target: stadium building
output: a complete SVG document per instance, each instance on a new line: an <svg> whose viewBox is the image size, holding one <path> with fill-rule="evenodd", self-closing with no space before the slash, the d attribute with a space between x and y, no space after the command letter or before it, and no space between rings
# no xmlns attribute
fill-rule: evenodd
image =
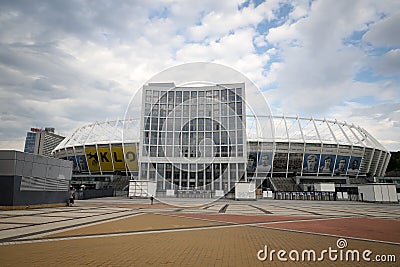
<svg viewBox="0 0 400 267"><path fill-rule="evenodd" d="M301 191L312 191L317 183L334 183L337 191L350 191L357 185L375 181L374 178L384 176L391 154L370 134L359 126L340 121L290 116L266 116L260 120L260 116L250 115L246 108L244 83L177 87L172 83L151 83L143 87L141 113L138 117L114 121L98 122L80 127L62 141L52 152L55 157L73 161L73 184L96 188L107 186L127 185L130 179L156 183L157 195L162 196L168 190L177 192L193 190L218 194L234 193L236 184L241 181L255 182L257 188L269 188L276 192ZM261 138L253 128L264 129L256 124L270 123L272 131L269 138Z"/></svg>

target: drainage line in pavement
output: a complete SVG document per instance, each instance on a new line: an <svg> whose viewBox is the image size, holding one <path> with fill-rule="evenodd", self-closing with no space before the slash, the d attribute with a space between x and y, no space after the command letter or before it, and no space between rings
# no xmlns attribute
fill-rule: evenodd
<svg viewBox="0 0 400 267"><path fill-rule="evenodd" d="M70 225L68 226L64 226L56 228L45 230L14 236L1 239L0 238L0 243L5 242L11 242L16 239L19 239L27 237L34 235L36 235L54 232L56 231L74 228L81 226L88 226L94 224L92 223L97 223L106 222L111 220L120 219L134 215L142 214L140 213L136 213L138 214L133 214L123 215L111 218L107 218L89 222L85 222L77 224Z"/></svg>
<svg viewBox="0 0 400 267"><path fill-rule="evenodd" d="M174 210L174 212L179 212L183 210L185 210L181 208L179 209Z"/></svg>
<svg viewBox="0 0 400 267"><path fill-rule="evenodd" d="M227 204L223 206L219 211L219 213L225 213L229 205L230 204Z"/></svg>
<svg viewBox="0 0 400 267"><path fill-rule="evenodd" d="M368 215L370 214L359 213L355 212L345 211L346 213L350 213L356 215L368 217L374 217L372 218L378 217L380 216ZM336 212L343 212L343 211L335 209L333 209L329 207L324 209L327 210L328 210Z"/></svg>
<svg viewBox="0 0 400 267"><path fill-rule="evenodd" d="M264 209L257 206L251 205L249 205L249 206L257 209L267 214L273 214L273 213Z"/></svg>
<svg viewBox="0 0 400 267"><path fill-rule="evenodd" d="M127 212L125 211L112 211L114 212L110 212L95 214L89 215L82 217L74 217L68 216L70 217L64 217L67 219L61 219L57 221L52 221L37 223L31 223L6 229L4 230L17 229L22 229L24 228L33 226L38 225L50 224L55 223L65 222L79 219L83 219L90 218L98 216L108 215L116 213ZM22 216L35 216L38 214L34 214L32 215L19 215ZM0 237L0 242L9 238L5 238L1 239ZM50 213L57 213L61 211L59 211L54 211ZM120 217L115 217L118 218Z"/></svg>
<svg viewBox="0 0 400 267"><path fill-rule="evenodd" d="M139 234L163 233L174 232L186 231L193 230L201 230L214 229L236 227L245 226L247 225L239 225L227 223L222 223L222 224L206 226L195 226L184 228L175 228L153 229L147 229L141 230L120 232L110 233L102 233L79 235L63 236L39 238L23 239L7 241L0 243L0 247L2 245L25 243L44 242L53 241L69 240L91 238L112 237L125 236Z"/></svg>
<svg viewBox="0 0 400 267"><path fill-rule="evenodd" d="M309 213L314 215L318 215L322 216L323 214L318 213L305 210L295 208L291 207L286 207L282 206L270 205L272 206L280 208L284 208L286 209L298 211L303 212Z"/></svg>

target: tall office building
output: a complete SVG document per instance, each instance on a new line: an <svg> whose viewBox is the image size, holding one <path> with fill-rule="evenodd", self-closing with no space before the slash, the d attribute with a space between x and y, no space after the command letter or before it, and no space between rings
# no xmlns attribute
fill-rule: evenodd
<svg viewBox="0 0 400 267"><path fill-rule="evenodd" d="M35 147L36 135L37 133L34 128L33 129L32 127L30 132L27 132L27 134L25 142L24 152L29 153L34 153Z"/></svg>
<svg viewBox="0 0 400 267"><path fill-rule="evenodd" d="M27 132L27 136L26 138L24 152L31 153L39 155L50 156L53 149L54 149L66 137L58 135L54 133L55 129L53 128L37 129L39 128L31 128L30 132Z"/></svg>

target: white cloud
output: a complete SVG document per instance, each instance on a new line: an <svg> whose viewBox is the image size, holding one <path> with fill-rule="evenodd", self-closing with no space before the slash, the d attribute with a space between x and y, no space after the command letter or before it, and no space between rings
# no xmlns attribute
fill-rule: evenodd
<svg viewBox="0 0 400 267"><path fill-rule="evenodd" d="M393 49L386 53L381 57L377 59L374 63L374 70L377 74L385 76L398 75L400 72L400 49Z"/></svg>
<svg viewBox="0 0 400 267"><path fill-rule="evenodd" d="M218 41L213 41L208 43L198 44L188 44L176 52L176 57L177 61L189 62L192 61L212 61L230 66L239 70L256 82L261 85L264 84L264 77L262 73L263 67L267 62L270 56L266 55L257 55L253 46L252 37L256 34L253 28L247 28L245 29L241 29L229 35L223 37Z"/></svg>
<svg viewBox="0 0 400 267"><path fill-rule="evenodd" d="M255 37L254 40L254 44L258 47L263 47L267 45L267 43L264 36L263 35L259 35Z"/></svg>
<svg viewBox="0 0 400 267"><path fill-rule="evenodd" d="M376 46L400 46L400 36L398 30L400 27L400 12L377 22L370 27L370 29L363 37L364 40L371 43Z"/></svg>
<svg viewBox="0 0 400 267"><path fill-rule="evenodd" d="M264 91L275 111L290 115L297 114L343 118L347 116L368 121L356 114L357 108L370 108L381 115L384 110L373 108L384 103L399 103L399 38L396 31L398 27L400 1L312 1L305 0L291 1L267 1L257 5L251 3L246 7L238 8L244 1L159 1L116 4L111 1L105 1L100 5L96 2L65 2L43 1L40 6L35 3L21 3L13 1L4 3L0 12L0 98L2 127L0 135L3 141L22 137L31 126L43 127L53 126L63 132L71 131L84 123L122 117L131 95L148 79L166 68L182 63L194 61L210 61L228 65L243 73L261 87L274 89ZM387 111L390 116L381 118L384 131L378 135L388 143L400 142L393 134L393 130L398 131L395 113ZM374 73L386 78L378 81L359 81L355 79L358 73L371 67ZM371 56L379 46L395 46L384 55ZM366 32L363 36L349 42L355 32ZM364 97L373 103L353 102ZM372 127L380 122L373 120L365 128ZM283 12L291 6L289 15Z"/></svg>
<svg viewBox="0 0 400 267"><path fill-rule="evenodd" d="M338 120L353 123L365 129L388 149L392 151L400 151L400 144L398 141L398 132L400 132L400 102L390 104L376 105L364 105L353 102L347 102L343 105L335 108L332 113Z"/></svg>
<svg viewBox="0 0 400 267"><path fill-rule="evenodd" d="M19 139L9 140L0 140L0 149L3 150L13 150L24 151L25 138L20 138Z"/></svg>
<svg viewBox="0 0 400 267"><path fill-rule="evenodd" d="M278 27L270 29L268 34L266 37L267 41L274 44L278 44L278 45L283 42L294 40L296 39L296 30L295 28L298 22L291 24L288 22Z"/></svg>
<svg viewBox="0 0 400 267"><path fill-rule="evenodd" d="M378 11L374 5L366 5L361 1L355 1L349 6L347 2L335 1L319 1L313 3L309 15L293 23L288 21L281 26L270 30L266 40L280 47L281 56L284 60L279 66L279 70L272 68L269 78L273 81L277 82L281 99L281 106L283 110L301 111L307 114L327 113L332 108L341 103L345 98L365 95L365 89L360 90L353 78L366 62L366 54L357 47L345 44L344 40L354 32L367 29L367 24L373 20L378 19ZM378 95L380 87L374 84L372 89L367 92L372 95Z"/></svg>
<svg viewBox="0 0 400 267"><path fill-rule="evenodd" d="M301 0L297 1L292 1L293 9L289 16L291 20L295 21L303 17L305 17L308 15L309 9L311 5L310 5L309 1L305 0Z"/></svg>
<svg viewBox="0 0 400 267"><path fill-rule="evenodd" d="M236 9L237 5L235 6L230 5L226 8L218 11L211 11L202 18L199 25L196 25L189 28L189 38L198 42L204 40L204 39L215 40L230 33L232 31L246 27L252 26L254 27L264 19L272 20L275 16L273 11L279 7L279 1L274 0L262 3L256 7L251 2L248 7L245 7L240 10ZM231 1L220 1L228 3Z"/></svg>

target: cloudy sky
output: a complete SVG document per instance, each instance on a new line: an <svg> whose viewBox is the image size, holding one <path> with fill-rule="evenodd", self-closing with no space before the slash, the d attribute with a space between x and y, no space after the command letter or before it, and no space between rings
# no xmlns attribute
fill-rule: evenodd
<svg viewBox="0 0 400 267"><path fill-rule="evenodd" d="M332 119L354 123L366 129L391 150L400 150L400 0L365 0L283 1L279 0L255 1L175 1L171 0L149 1L26 1L4 1L0 2L0 147L22 150L26 133L31 127L55 127L57 132L66 135L78 127L90 122L122 118L133 92L142 86L144 82L162 70L179 64L196 61L221 63L234 68L253 80L265 94L274 114L296 115Z"/></svg>

